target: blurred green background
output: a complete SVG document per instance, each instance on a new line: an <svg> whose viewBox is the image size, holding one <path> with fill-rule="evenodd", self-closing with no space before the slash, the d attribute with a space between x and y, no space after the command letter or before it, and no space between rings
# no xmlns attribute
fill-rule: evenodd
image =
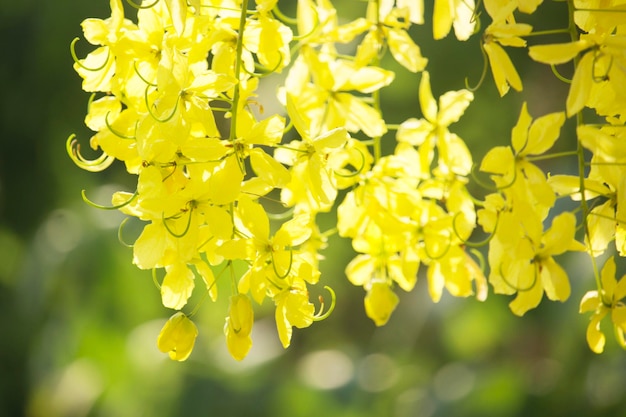
<svg viewBox="0 0 626 417"><path fill-rule="evenodd" d="M253 350L241 364L227 355L222 330L227 296L215 304L208 303L199 312L200 337L188 362L175 364L155 349L156 336L170 312L163 308L150 274L131 266L131 250L117 242L118 213L94 210L81 201L81 188L95 201L106 202L113 190L133 189L133 180L119 163L104 173L90 174L75 167L65 153L65 139L75 132L85 147L90 134L83 124L88 95L81 91L79 77L74 73L68 46L73 37L81 35L80 22L87 17L108 17L108 1L2 1L0 9L0 81L1 85L0 138L0 417L52 417L339 416L448 417L493 416L626 416L626 357L609 336L606 352L598 357L586 347L585 332L588 317L577 315L580 296L593 285L589 264L583 257L567 260L574 291L570 301L559 305L546 302L520 320L509 312L506 298L493 295L484 303L445 296L437 306L429 300L423 276L411 294L401 294L401 304L386 327L376 328L363 312L363 291L345 281L343 269L353 254L349 243L333 237L323 265L323 280L335 288L339 301L332 317L305 330L296 330L291 347L285 351L279 344L268 304L258 310ZM471 107L453 130L467 141L478 161L490 146L509 143L509 130L516 121L522 101L527 99L532 116L560 110L568 87L557 82L548 69L528 62L523 52L511 51L525 79L525 91L511 94L500 101L489 74ZM473 83L479 76L483 64L476 38L460 45L453 37L434 43L428 25L412 29L430 63L434 95L463 87L465 76ZM397 73L397 81L382 93L389 124L420 115L417 99L419 77L387 62ZM533 22L539 30L564 26L563 3L542 5L541 18ZM363 1L337 1L342 15L355 16L365 8ZM565 128L561 147L572 149L572 125ZM292 2L282 2L283 11L293 15Z"/></svg>

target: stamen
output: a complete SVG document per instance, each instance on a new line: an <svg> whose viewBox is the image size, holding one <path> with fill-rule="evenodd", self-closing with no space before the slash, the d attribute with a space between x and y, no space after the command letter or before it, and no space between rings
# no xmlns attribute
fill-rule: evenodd
<svg viewBox="0 0 626 417"><path fill-rule="evenodd" d="M73 59L75 63L85 70L90 71L96 72L104 69L109 61L110 57L110 48L107 49L107 56L105 60L101 66L94 68L86 67L77 56L75 49L75 45L80 39L79 37L75 37L72 41L70 45L70 52Z"/></svg>
<svg viewBox="0 0 626 417"><path fill-rule="evenodd" d="M79 144L75 134L71 134L66 142L66 149L68 154L74 163L81 168L90 172L101 172L110 166L115 160L115 158L103 152L101 156L92 160L85 159L80 152L80 144Z"/></svg>

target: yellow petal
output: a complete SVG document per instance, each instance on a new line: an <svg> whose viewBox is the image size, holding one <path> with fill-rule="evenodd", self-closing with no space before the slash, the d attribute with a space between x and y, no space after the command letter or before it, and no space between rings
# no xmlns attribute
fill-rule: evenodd
<svg viewBox="0 0 626 417"><path fill-rule="evenodd" d="M362 286L371 280L375 272L376 264L369 254L359 254L347 265L345 272L347 277L351 283L357 286Z"/></svg>
<svg viewBox="0 0 626 417"><path fill-rule="evenodd" d="M164 353L168 353L171 359L179 361L183 361L188 358L193 349L198 332L197 328L193 322L182 312L177 312L166 322L159 335L157 341L157 346L160 351Z"/></svg>
<svg viewBox="0 0 626 417"><path fill-rule="evenodd" d="M593 83L593 73L594 53L586 53L578 63L572 81L566 102L566 106L567 116L570 117L583 109L588 101Z"/></svg>
<svg viewBox="0 0 626 417"><path fill-rule="evenodd" d="M133 246L133 262L139 269L151 269L160 265L167 246L167 232L162 223L156 221L145 226L141 234L135 242Z"/></svg>
<svg viewBox="0 0 626 417"><path fill-rule="evenodd" d="M613 220L615 213L615 209L611 200L609 200L604 203L592 209L587 219L587 224L589 239L588 243L591 248L591 254L597 257L604 253L610 243L615 237L616 232L615 227L615 220Z"/></svg>
<svg viewBox="0 0 626 417"><path fill-rule="evenodd" d="M595 353L599 354L603 352L605 344L606 339L600 328L600 323L603 315L593 315L587 328L586 336L588 344L591 350Z"/></svg>
<svg viewBox="0 0 626 417"><path fill-rule="evenodd" d="M498 146L493 148L486 154L481 163L480 170L484 172L506 176L510 175L514 172L515 164L515 159L510 147L506 146Z"/></svg>
<svg viewBox="0 0 626 417"><path fill-rule="evenodd" d="M239 164L238 155L234 155L225 159L221 166L217 167L209 179L209 193L211 201L217 205L226 205L236 200L240 193L242 181L244 177L242 172L242 168Z"/></svg>
<svg viewBox="0 0 626 417"><path fill-rule="evenodd" d="M553 258L550 257L542 261L542 267L540 279L545 291L547 297L551 300L555 301L557 300L562 302L568 299L571 293L571 288L567 274L563 268L555 262Z"/></svg>
<svg viewBox="0 0 626 417"><path fill-rule="evenodd" d="M528 155L541 155L550 149L558 138L560 133L560 130L565 121L565 114L561 112L544 115L535 120L531 126L528 135L528 142L523 150L523 154Z"/></svg>
<svg viewBox="0 0 626 417"><path fill-rule="evenodd" d="M390 51L395 60L410 71L413 72L418 72L424 70L428 62L428 59L423 57L420 49L405 30L395 29L390 29L387 34L387 40Z"/></svg>
<svg viewBox="0 0 626 417"><path fill-rule="evenodd" d="M592 290L594 291L589 291L585 293L581 300L579 308L579 313L585 313L590 311L594 311L598 308L602 306L602 301L598 294L598 290Z"/></svg>
<svg viewBox="0 0 626 417"><path fill-rule="evenodd" d="M516 124L512 130L512 138L511 142L514 150L516 154L519 154L522 150L526 148L528 141L528 136L530 127L532 122L532 118L529 113L527 108L527 104L525 101L522 106L518 120Z"/></svg>
<svg viewBox="0 0 626 417"><path fill-rule="evenodd" d="M350 123L345 127L351 131L362 130L370 138L383 136L387 131L386 125L379 112L365 103L360 99L348 93L336 93L333 102L340 110L340 114ZM331 126L334 128L339 126Z"/></svg>
<svg viewBox="0 0 626 417"><path fill-rule="evenodd" d="M391 71L377 67L369 66L362 67L351 73L349 78L342 84L341 89L345 91L354 90L364 93L371 93L389 85L395 77L395 74Z"/></svg>
<svg viewBox="0 0 626 417"><path fill-rule="evenodd" d="M508 91L510 86L519 91L523 90L522 82L513 64L503 48L494 42L490 42L483 45L485 51L489 59L491 69L497 89L501 97L505 95Z"/></svg>
<svg viewBox="0 0 626 417"><path fill-rule="evenodd" d="M248 198L242 198L239 199L237 209L238 217L246 228L252 235L256 239L260 241L269 241L269 219L263 207L258 203Z"/></svg>
<svg viewBox="0 0 626 417"><path fill-rule="evenodd" d="M420 82L419 91L419 99L421 108L425 119L432 123L436 123L438 110L437 103L434 98L431 89L429 73L428 71L424 71Z"/></svg>
<svg viewBox="0 0 626 417"><path fill-rule="evenodd" d="M449 91L443 94L439 99L439 113L437 116L438 124L441 126L447 126L458 121L465 111L473 99L473 93L464 89L457 91Z"/></svg>
<svg viewBox="0 0 626 417"><path fill-rule="evenodd" d="M570 250L573 245L576 228L576 219L573 213L564 212L555 217L550 228L543 236L541 241L542 245L541 253L545 255L558 255Z"/></svg>
<svg viewBox="0 0 626 417"><path fill-rule="evenodd" d="M241 360L246 357L252 345L252 340L250 335L254 321L254 313L251 302L247 295L243 294L238 294L230 297L229 310L229 315L226 320L224 328L224 332L226 336L227 347L232 357L237 360Z"/></svg>
<svg viewBox="0 0 626 417"><path fill-rule="evenodd" d="M513 313L519 316L523 316L526 312L537 307L541 301L543 294L543 287L536 282L530 289L523 291L517 291L517 297L508 305Z"/></svg>
<svg viewBox="0 0 626 417"><path fill-rule="evenodd" d="M178 310L185 306L192 293L194 286L194 274L185 264L177 263L166 268L166 274L161 286L161 290L162 302L165 307Z"/></svg>
<svg viewBox="0 0 626 417"><path fill-rule="evenodd" d="M259 148L255 148L250 151L250 162L253 170L257 176L273 187L282 188L290 181L291 176L288 170L282 165Z"/></svg>
<svg viewBox="0 0 626 417"><path fill-rule="evenodd" d="M463 41L468 40L476 31L476 27L478 20L475 11L475 4L474 0L463 0L459 1L455 1L455 18L453 24L455 35L458 40Z"/></svg>
<svg viewBox="0 0 626 417"><path fill-rule="evenodd" d="M579 41L567 43L559 44L537 45L529 47L529 55L533 60L544 63L557 65L568 62L578 55L578 53L586 49L590 46L589 42L580 40Z"/></svg>
<svg viewBox="0 0 626 417"><path fill-rule="evenodd" d="M433 25L433 36L435 40L442 39L448 35L453 23L453 8L451 0L435 0L434 4L433 19L432 17Z"/></svg>
<svg viewBox="0 0 626 417"><path fill-rule="evenodd" d="M178 35L181 36L184 32L187 14L187 0L165 0L168 9L175 29Z"/></svg>
<svg viewBox="0 0 626 417"><path fill-rule="evenodd" d="M373 283L364 300L366 315L373 320L376 326L382 326L386 324L397 305L399 301L398 297L386 283L378 282Z"/></svg>
<svg viewBox="0 0 626 417"><path fill-rule="evenodd" d="M614 291L617 285L617 282L615 277L616 271L616 266L614 257L608 258L603 267L601 273L602 288L604 292L609 299L613 298Z"/></svg>

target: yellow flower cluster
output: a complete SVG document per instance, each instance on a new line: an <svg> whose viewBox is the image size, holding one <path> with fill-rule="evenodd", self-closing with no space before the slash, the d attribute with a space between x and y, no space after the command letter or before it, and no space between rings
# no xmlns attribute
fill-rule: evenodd
<svg viewBox="0 0 626 417"><path fill-rule="evenodd" d="M138 179L135 193L116 192L111 206L146 223L133 246L133 263L140 269L165 271L159 286L163 305L175 311L158 336L158 348L175 360L188 359L199 331L185 310L199 278L205 293L217 300L219 279L231 279L230 301L224 327L227 349L240 361L251 349L255 302L273 301L278 336L284 348L290 346L293 327L302 328L328 316L310 302L309 287L320 282L319 265L329 232L319 231L317 214L337 210L337 234L350 239L357 254L345 269L349 281L365 289L364 310L377 326L387 323L399 301L395 288L412 291L420 268L425 268L431 299L439 302L445 290L453 296L486 299L489 281L495 293L516 295L510 306L518 316L537 306L543 297L563 301L571 295L568 275L553 257L569 251L587 251L595 261L614 238L620 255L626 254L626 210L621 203L626 155L624 140L626 18L611 1L576 0L567 2L570 27L545 32L569 35L568 43L530 46L530 58L555 66L574 60L575 70L564 110L532 119L525 103L511 136L511 145L492 148L478 166L495 182L495 190L480 203L466 190L475 164L463 139L450 130L475 98L470 88L445 92L436 99L432 92L428 62L409 33L411 25L424 23L423 2L406 0L369 0L364 17L342 24L330 0L297 0L297 19L285 17L274 0L195 0L158 0L139 5L135 21L126 18L121 0L110 0L111 16L106 19L86 19L82 24L85 39L96 48L81 60L71 48L83 89L92 94L85 123L94 132L89 145L103 154L94 160L84 159L74 135L67 140L68 153L80 167L97 173L118 160ZM435 0L432 37L442 39L452 30L461 42L482 29L482 52L501 96L524 85L504 47L526 48L525 37L543 34L516 20L517 15L535 13L542 0L483 0L490 24L478 24L479 11L472 0ZM422 112L394 127L386 122L379 97L397 75L379 65L386 51L409 73L421 73L416 95ZM596 352L604 347L598 323L611 309L614 323L624 331L622 284L615 284L610 264L596 274L598 290L585 296L580 311L596 310L587 336ZM579 176L553 175L548 178L535 161L548 158L564 124L575 115L577 126L576 150L564 154L578 156ZM285 73L276 96L283 109L266 117L258 89L266 75ZM478 223L487 234L489 275L469 240ZM557 194L580 200L582 217L554 210ZM274 201L289 209L276 225L265 207ZM606 125L585 125L582 109L593 108ZM383 156L382 140L392 140L395 129L395 150ZM353 56L338 52L339 44L356 44ZM576 240L577 222L585 228L585 244ZM586 162L585 149L594 155Z"/></svg>

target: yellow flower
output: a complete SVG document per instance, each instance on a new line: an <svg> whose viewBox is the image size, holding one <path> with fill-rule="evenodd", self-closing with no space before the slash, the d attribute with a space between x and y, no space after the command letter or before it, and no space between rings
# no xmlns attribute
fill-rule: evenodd
<svg viewBox="0 0 626 417"><path fill-rule="evenodd" d="M511 310L517 315L522 316L529 310L534 308L541 302L544 292L550 300L564 301L569 297L571 290L567 272L552 258L568 251L585 251L585 246L575 240L576 222L575 216L568 212L561 213L553 219L550 229L544 232L541 221L530 204L518 202L510 212L501 212L496 234L490 243L489 262L491 269L489 280L496 293L518 295L510 304Z"/></svg>
<svg viewBox="0 0 626 417"><path fill-rule="evenodd" d="M520 36L528 34L532 31L532 26L525 24L509 24L495 21L486 28L484 33L483 48L488 57L494 80L500 96L504 96L512 86L517 92L523 89L521 78L510 59L501 45L517 47L523 47L527 44Z"/></svg>
<svg viewBox="0 0 626 417"><path fill-rule="evenodd" d="M577 135L581 145L592 152L591 165L588 175L584 182L585 188L585 199L589 200L601 197L607 200L593 205L587 218L589 252L594 256L599 256L605 251L610 241L615 240L615 246L621 256L626 255L626 224L623 219L626 219L626 204L621 203L626 192L626 171L624 167L626 160L626 148L623 128L606 126L601 129L587 125L582 125L577 128ZM560 195L567 195L576 201L581 201L580 184L579 176L555 175L548 180L553 189Z"/></svg>
<svg viewBox="0 0 626 417"><path fill-rule="evenodd" d="M318 52L309 47L303 47L302 55L297 58L289 72L283 92L283 98L287 92L298 98L296 105L298 111L309 127L312 137L339 127L344 127L350 132L361 131L369 137L379 137L387 133L387 127L378 110L367 104L359 94L353 94L352 91L369 94L390 84L396 75L392 72L375 66L360 66L346 59L335 59L332 55Z"/></svg>
<svg viewBox="0 0 626 417"><path fill-rule="evenodd" d="M224 330L226 338L227 347L232 357L238 360L244 359L252 346L252 342L251 333L254 321L254 313L250 299L244 294L238 294L230 297L229 315L226 319Z"/></svg>
<svg viewBox="0 0 626 417"><path fill-rule="evenodd" d="M512 130L511 147L500 146L492 148L485 156L480 166L481 171L494 174L490 177L514 205L518 201L528 201L535 205L534 209L543 220L548 209L554 205L555 195L548 183L542 170L530 160L533 156L545 154L554 144L559 137L561 127L565 121L565 116L563 112L551 113L543 116L533 121L527 110L527 106L524 102L516 125Z"/></svg>
<svg viewBox="0 0 626 417"><path fill-rule="evenodd" d="M337 189L336 180L332 170L328 165L329 156L338 151L344 146L350 137L346 129L342 127L333 129L317 136L313 135L305 117L299 111L295 104L296 98L287 93L287 108L293 123L302 139L298 141L293 141L283 148L278 148L275 153L276 160L292 166L290 182L284 186L281 195L281 199L287 206L301 205L314 212L319 211L327 211L333 204L337 195Z"/></svg>
<svg viewBox="0 0 626 417"><path fill-rule="evenodd" d="M366 21L370 29L358 46L355 61L358 65L367 65L379 59L386 45L395 60L411 72L417 72L422 70L426 67L428 60L422 56L420 48L413 40L407 31L413 19L421 20L421 16L411 16L417 14L422 14L421 10L414 11L407 7L394 7L388 2L369 2Z"/></svg>
<svg viewBox="0 0 626 417"><path fill-rule="evenodd" d="M158 349L164 353L168 353L171 359L179 361L183 361L187 359L192 352L198 332L196 325L183 313L179 311L170 317L162 329L158 337L157 342Z"/></svg>
<svg viewBox="0 0 626 417"><path fill-rule="evenodd" d="M372 319L377 326L382 326L386 324L397 305L399 301L398 297L391 289L387 283L377 281L371 284L364 301L366 314Z"/></svg>
<svg viewBox="0 0 626 417"><path fill-rule="evenodd" d="M529 56L539 62L556 65L570 61L583 52L577 63L566 102L566 112L569 117L581 111L585 106L595 108L598 114L608 116L613 116L620 113L624 102L624 93L621 87L626 79L622 69L626 63L623 52L626 37L622 34L600 33L581 34L579 41L559 44L537 45L529 48Z"/></svg>
<svg viewBox="0 0 626 417"><path fill-rule="evenodd" d="M599 354L603 352L606 340L600 326L601 322L605 316L610 315L618 342L624 348L626 348L625 334L626 330L626 304L622 301L626 296L626 276L623 276L618 282L615 277L616 269L615 260L612 256L606 262L601 272L601 280L602 288L599 290L588 291L583 297L580 304L580 313L584 313L593 311L587 330L587 341L589 346L592 351Z"/></svg>
<svg viewBox="0 0 626 417"><path fill-rule="evenodd" d="M276 305L275 318L280 341L285 349L289 346L293 330L292 327L303 328L310 326L312 324L315 311L313 304L309 302L309 296L305 281L299 278L294 278L290 285L274 297L274 301Z"/></svg>
<svg viewBox="0 0 626 417"><path fill-rule="evenodd" d="M92 18L86 19L81 24L86 39L90 44L100 46L90 53L83 59L77 59L73 66L75 70L83 79L82 89L86 92L108 92L113 90L113 79L116 75L116 66L120 64L117 59L118 54L123 53L123 48L117 44L125 31L130 30L135 30L136 26L129 20L124 18L124 11L121 0L110 0L111 17L104 20Z"/></svg>
<svg viewBox="0 0 626 417"><path fill-rule="evenodd" d="M457 175L468 175L472 165L471 155L462 140L448 131L449 126L459 120L473 99L473 93L468 90L449 91L440 96L437 102L433 96L430 83L430 76L428 71L423 71L419 88L419 99L424 119L411 118L402 123L398 130L397 137L398 142L407 143L417 147L420 156L419 160L423 178L430 177L432 161L435 154L435 146L439 151L439 167L447 173L451 172Z"/></svg>

